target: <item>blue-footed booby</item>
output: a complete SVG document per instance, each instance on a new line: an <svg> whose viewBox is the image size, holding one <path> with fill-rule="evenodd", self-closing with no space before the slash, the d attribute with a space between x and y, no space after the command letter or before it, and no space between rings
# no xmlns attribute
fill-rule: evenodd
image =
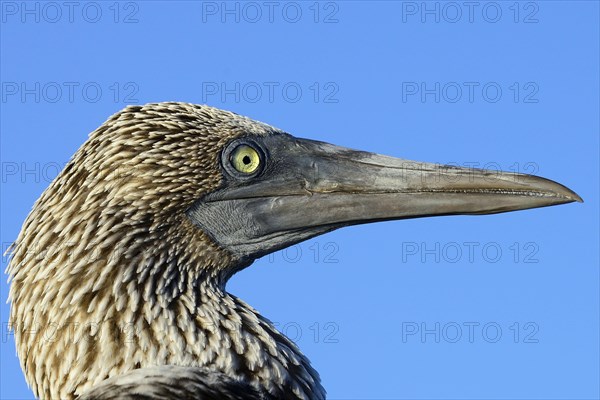
<svg viewBox="0 0 600 400"><path fill-rule="evenodd" d="M36 396L45 399L189 398L200 399L324 399L326 393L314 368L293 342L277 331L271 322L225 289L228 279L263 255L344 226L385 220L456 214L488 214L581 201L576 193L553 181L534 176L454 167L404 160L295 137L283 131L239 115L203 105L171 102L126 107L94 131L34 205L12 247L9 267L11 315L17 351L27 381Z"/></svg>

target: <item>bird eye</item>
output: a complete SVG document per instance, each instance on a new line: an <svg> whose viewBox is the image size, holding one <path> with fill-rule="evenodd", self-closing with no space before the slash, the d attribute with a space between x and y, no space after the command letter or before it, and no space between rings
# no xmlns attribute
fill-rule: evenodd
<svg viewBox="0 0 600 400"><path fill-rule="evenodd" d="M259 167L261 163L261 159L260 155L257 150L252 147L245 144L241 144L232 151L230 155L230 161L232 165L238 172L246 174L251 174L255 172Z"/></svg>

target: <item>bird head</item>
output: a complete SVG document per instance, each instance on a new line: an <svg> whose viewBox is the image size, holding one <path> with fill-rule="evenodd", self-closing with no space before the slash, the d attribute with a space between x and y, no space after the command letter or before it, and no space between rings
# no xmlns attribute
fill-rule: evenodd
<svg viewBox="0 0 600 400"><path fill-rule="evenodd" d="M116 275L112 267L127 265L127 270L118 272L124 282L156 273L151 266L167 264L177 278L169 277L160 289L181 289L183 281L193 275L214 276L224 283L234 273L263 255L344 226L385 220L456 214L488 214L581 201L577 194L558 183L536 176L433 164L400 159L341 147L317 141L297 138L271 126L217 108L183 103L158 103L142 106L130 106L113 116L94 132L37 202L16 244L15 253L33 243L44 248L49 245L71 247L71 254L81 255L81 250L93 250L110 259L102 276ZM61 266L60 259L54 259L52 265L63 275L75 276L87 266L81 259ZM10 266L9 271L18 279L20 270ZM47 275L48 266L35 266Z"/></svg>
<svg viewBox="0 0 600 400"><path fill-rule="evenodd" d="M344 226L387 220L451 214L487 214L582 201L576 193L555 182L535 176L422 163L348 149L321 142L297 138L265 124L212 107L180 103L161 103L126 107L94 131L35 204L14 244L9 266L11 311L19 357L35 393L56 397L72 396L99 380L145 365L211 365L236 377L253 372L274 394L280 393L260 374L254 357L224 366L222 352L231 351L230 357L242 357L247 348L255 348L273 356L280 365L297 365L301 376L293 390L318 390L318 377L296 348L247 307L221 293L230 276L265 254ZM21 324L66 325L72 322L130 320L136 328L136 345L122 347L122 329L104 341L70 343L63 335L52 345L20 328ZM233 329L248 342L233 346L222 334ZM229 322L219 329L209 326L229 317ZM90 326L88 334L99 338L98 326ZM170 332L170 342L162 344L164 332ZM280 384L292 385L283 373Z"/></svg>

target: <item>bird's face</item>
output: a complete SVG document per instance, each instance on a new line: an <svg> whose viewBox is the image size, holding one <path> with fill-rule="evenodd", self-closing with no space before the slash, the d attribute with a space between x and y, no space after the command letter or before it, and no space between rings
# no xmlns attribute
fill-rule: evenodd
<svg viewBox="0 0 600 400"><path fill-rule="evenodd" d="M222 248L227 250L239 264L245 265L260 256L344 226L385 220L456 214L488 214L581 201L578 195L558 183L535 176L432 164L412 161L344 148L321 142L297 138L277 130L270 131L265 134L254 134L250 124L245 133L227 141L218 150L218 168L221 179L218 187L202 196L185 212L188 218Z"/></svg>
<svg viewBox="0 0 600 400"><path fill-rule="evenodd" d="M344 226L385 220L455 214L487 214L580 201L579 196L564 186L543 178L513 173L446 166L405 160L344 148L321 142L297 138L265 124L219 109L182 103L160 103L128 108L114 116L93 133L55 184L63 191L79 191L80 209L102 210L102 215L117 216L136 228L142 225L150 232L175 226L181 235L183 223L187 233L198 237L189 243L209 243L209 254L226 259L217 269L237 270L263 255ZM188 245L184 252L192 260L195 249ZM116 174L105 174L110 169L118 170L118 179L110 179Z"/></svg>
<svg viewBox="0 0 600 400"><path fill-rule="evenodd" d="M114 116L93 133L55 183L51 193L77 213L93 209L98 222L88 218L87 224L99 226L96 241L113 240L114 223L129 227L133 233L153 233L155 238L166 237L178 243L165 243L165 253L171 251L167 245L180 246L184 261L202 265L202 258L211 257L205 264L232 273L265 254L347 225L395 219L454 214L486 214L553 205L582 200L576 194L560 184L534 176L438 165L399 159L340 147L317 141L296 138L278 129L229 112L209 107L182 103L160 103L128 108ZM124 246L131 254L130 243L126 237ZM72 202L63 201L71 195Z"/></svg>

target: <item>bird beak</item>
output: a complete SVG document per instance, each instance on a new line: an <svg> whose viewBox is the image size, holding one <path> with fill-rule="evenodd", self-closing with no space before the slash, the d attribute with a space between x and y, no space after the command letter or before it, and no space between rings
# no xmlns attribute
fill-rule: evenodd
<svg viewBox="0 0 600 400"><path fill-rule="evenodd" d="M537 176L417 162L348 149L321 142L295 138L288 135L274 135L260 140L260 146L265 149L266 167L259 177L244 182L226 181L223 187L200 200L188 212L189 217L221 245L240 257L253 259L265 254L315 236L344 226L379 221L440 215L465 214L489 214L583 201L577 194L561 184ZM224 224L216 215L229 215Z"/></svg>

